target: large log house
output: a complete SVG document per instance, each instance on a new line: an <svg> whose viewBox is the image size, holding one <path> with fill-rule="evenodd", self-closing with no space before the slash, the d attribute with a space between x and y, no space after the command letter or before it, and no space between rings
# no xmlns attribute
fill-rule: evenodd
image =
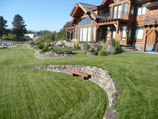
<svg viewBox="0 0 158 119"><path fill-rule="evenodd" d="M115 34L118 33L120 34L120 44L127 46L134 46L139 50L147 51L148 50L156 50L158 46L158 0L104 0L101 4L100 6L96 6L88 4L83 3L79 3L75 5L71 13L72 18L73 18L71 22L72 26L68 27L67 26L66 32L67 38L74 39L78 39L79 41L86 42L94 42L103 41L107 42L115 38Z"/></svg>

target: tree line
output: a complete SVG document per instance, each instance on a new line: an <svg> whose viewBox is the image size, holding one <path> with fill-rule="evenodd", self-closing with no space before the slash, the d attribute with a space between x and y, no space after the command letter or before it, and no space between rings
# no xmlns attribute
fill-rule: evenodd
<svg viewBox="0 0 158 119"><path fill-rule="evenodd" d="M18 40L26 40L25 34L30 32L28 31L27 31L25 22L23 18L23 17L18 14L16 14L13 19L12 26L13 26L12 29L7 29L8 25L7 24L7 20L5 20L3 16L0 16L0 39ZM49 39L58 40L58 39L61 40L66 40L66 27L69 26L70 26L70 22L67 22L59 32L53 31L53 32L46 30L41 31L37 32L36 32L39 36L43 36L48 38L49 36Z"/></svg>
<svg viewBox="0 0 158 119"><path fill-rule="evenodd" d="M5 20L3 16L0 16L0 39L4 39L6 35L7 36L9 35L7 34L12 34L12 38L10 39L19 40L26 40L25 37L24 37L27 32L26 25L24 20L23 17L18 14L16 14L13 19L12 26L13 26L11 30L7 29L7 20Z"/></svg>

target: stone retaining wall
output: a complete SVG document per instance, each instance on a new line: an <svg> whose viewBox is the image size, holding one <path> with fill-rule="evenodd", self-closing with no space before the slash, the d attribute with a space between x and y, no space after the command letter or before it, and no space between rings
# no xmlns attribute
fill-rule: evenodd
<svg viewBox="0 0 158 119"><path fill-rule="evenodd" d="M40 50L35 50L35 57L41 59L49 59L62 58L66 58L74 56L74 54L57 54L53 52L40 53Z"/></svg>
<svg viewBox="0 0 158 119"><path fill-rule="evenodd" d="M117 112L114 110L113 109L117 101L118 96L119 92L119 89L117 81L114 79L112 77L109 73L109 72L100 68L88 66L74 65L51 65L45 66L47 65L44 65L40 66L33 66L32 68L38 69L42 69L51 71L56 72L61 72L69 74L69 70L75 70L73 71L83 72L88 74L92 76L91 77L89 80L95 83L105 90L107 94L109 102L108 108L107 109L103 118L106 119L117 119Z"/></svg>

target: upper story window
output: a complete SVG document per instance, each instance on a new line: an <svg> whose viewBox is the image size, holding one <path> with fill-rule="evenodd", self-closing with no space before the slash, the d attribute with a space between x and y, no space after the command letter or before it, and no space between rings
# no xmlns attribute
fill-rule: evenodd
<svg viewBox="0 0 158 119"><path fill-rule="evenodd" d="M138 6L137 11L137 15L145 15L146 13L146 4L142 4Z"/></svg>
<svg viewBox="0 0 158 119"><path fill-rule="evenodd" d="M92 24L91 23L91 18L89 17L85 17L87 18L82 18L80 21L80 25Z"/></svg>
<svg viewBox="0 0 158 119"><path fill-rule="evenodd" d="M123 13L124 15L128 13L128 2L127 2L123 4Z"/></svg>

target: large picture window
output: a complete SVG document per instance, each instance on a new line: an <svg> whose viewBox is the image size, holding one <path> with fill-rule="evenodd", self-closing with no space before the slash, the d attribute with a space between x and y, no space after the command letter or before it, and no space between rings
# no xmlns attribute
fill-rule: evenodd
<svg viewBox="0 0 158 119"><path fill-rule="evenodd" d="M145 15L146 13L146 4L142 4L138 6L137 11L137 15Z"/></svg>
<svg viewBox="0 0 158 119"><path fill-rule="evenodd" d="M90 42L91 31L91 27L83 27L81 28L80 29L80 41L85 42Z"/></svg>
<svg viewBox="0 0 158 119"><path fill-rule="evenodd" d="M140 39L139 40L143 39L143 34L144 32L143 27L137 27L136 32L136 39Z"/></svg>
<svg viewBox="0 0 158 119"><path fill-rule="evenodd" d="M93 39L91 40L95 41L96 31L96 27L94 25L93 30Z"/></svg>

